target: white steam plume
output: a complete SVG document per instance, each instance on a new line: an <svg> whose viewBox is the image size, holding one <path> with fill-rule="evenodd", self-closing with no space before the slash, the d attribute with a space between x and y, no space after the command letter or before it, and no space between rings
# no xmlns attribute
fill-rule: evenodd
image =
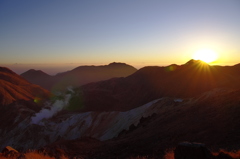
<svg viewBox="0 0 240 159"><path fill-rule="evenodd" d="M70 98L71 98L71 94L66 94L64 98L65 99L60 100L56 100L52 105L50 108L50 109L45 108L40 111L41 112L34 114L36 115L31 118L32 124L38 124L41 120L45 118L46 119L50 118L55 114L60 111L65 107L67 106ZM71 88L68 88L68 89L71 93L73 92Z"/></svg>

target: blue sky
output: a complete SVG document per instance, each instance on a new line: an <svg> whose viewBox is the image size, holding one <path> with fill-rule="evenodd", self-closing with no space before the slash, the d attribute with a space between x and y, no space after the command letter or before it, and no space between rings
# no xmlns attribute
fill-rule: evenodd
<svg viewBox="0 0 240 159"><path fill-rule="evenodd" d="M17 63L22 65L27 64L56 64L60 65L65 64L106 64L114 61L125 62L135 66L148 65L165 65L173 63L181 64L191 59L193 53L202 48L209 48L214 50L219 53L221 64L232 64L239 63L240 55L240 0L144 0L69 0L1 0L0 5L0 65L13 64Z"/></svg>

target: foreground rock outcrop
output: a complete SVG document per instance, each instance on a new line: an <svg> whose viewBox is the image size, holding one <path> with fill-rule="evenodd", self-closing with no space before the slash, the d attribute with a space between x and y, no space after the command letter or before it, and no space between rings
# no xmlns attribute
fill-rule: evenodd
<svg viewBox="0 0 240 159"><path fill-rule="evenodd" d="M9 146L7 146L2 150L2 154L1 155L5 157L12 157L12 158L20 156L20 153L16 150L13 148Z"/></svg>

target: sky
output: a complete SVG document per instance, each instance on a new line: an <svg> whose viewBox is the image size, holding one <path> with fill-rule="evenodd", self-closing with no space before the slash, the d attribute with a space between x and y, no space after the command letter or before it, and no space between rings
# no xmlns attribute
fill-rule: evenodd
<svg viewBox="0 0 240 159"><path fill-rule="evenodd" d="M240 63L240 0L128 0L24 0L0 0L0 66L7 66L18 73L21 73L31 68L36 69L41 69L50 74L68 70L81 65L104 65L113 62L123 62L138 68L148 65L152 65L163 66L175 63L178 64L184 64L193 57L194 52L204 48L211 49L218 53L219 58L216 64L225 65L232 65Z"/></svg>

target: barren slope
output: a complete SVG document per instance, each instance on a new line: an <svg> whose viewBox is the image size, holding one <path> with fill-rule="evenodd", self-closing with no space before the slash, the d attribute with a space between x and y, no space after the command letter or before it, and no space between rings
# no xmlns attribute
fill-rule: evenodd
<svg viewBox="0 0 240 159"><path fill-rule="evenodd" d="M45 99L49 97L49 92L46 90L37 85L29 83L23 78L7 68L1 67L0 68L0 86L1 84L0 91L0 105L6 105L10 104L15 101L22 100L32 100L33 102L34 98L36 102L42 99Z"/></svg>

